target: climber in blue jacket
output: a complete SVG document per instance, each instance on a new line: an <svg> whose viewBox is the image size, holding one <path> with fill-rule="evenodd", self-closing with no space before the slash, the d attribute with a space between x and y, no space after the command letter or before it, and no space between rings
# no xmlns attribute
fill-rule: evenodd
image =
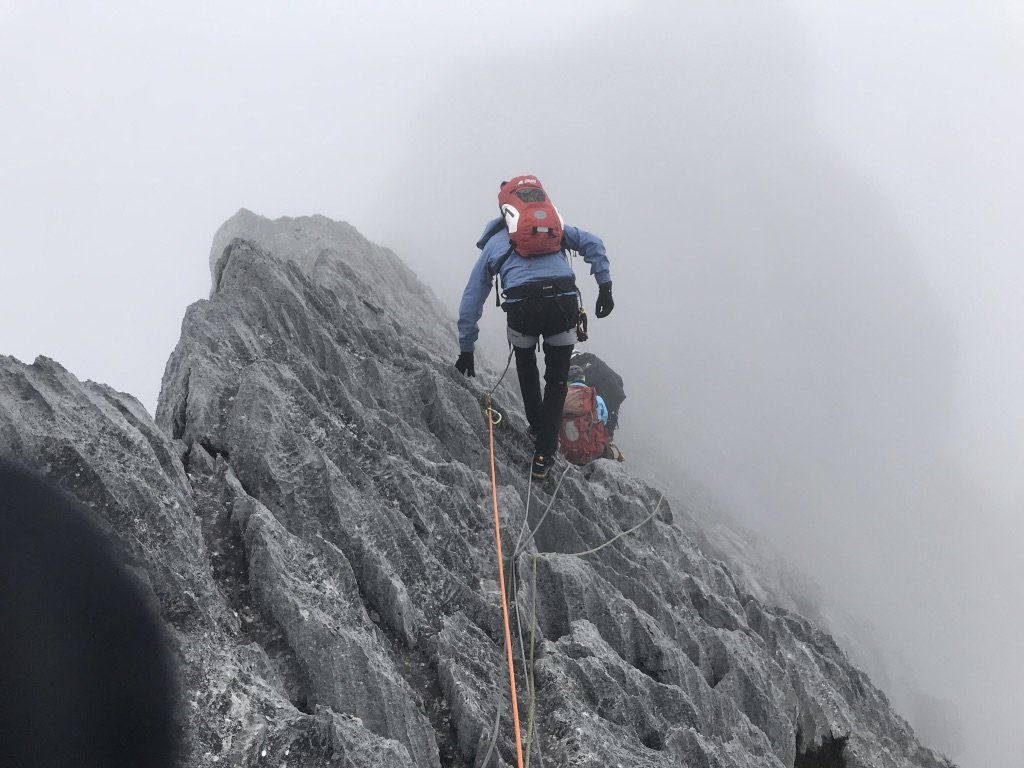
<svg viewBox="0 0 1024 768"><path fill-rule="evenodd" d="M454 366L466 376L475 376L473 349L479 334L478 323L495 276L500 276L502 307L506 313L508 338L515 351L516 365L526 416L535 444L532 475L542 479L553 464L558 445L558 433L567 387L567 377L580 315L579 294L566 251L577 251L589 265L599 287L595 313L598 318L606 317L613 310L612 283L604 244L598 236L576 227L565 226L535 177L525 176L503 183L498 197L503 215L489 222L476 246L482 250L469 276L460 305L458 325L460 354ZM545 249L529 239L539 230L555 238L548 241L549 252L521 256L523 251ZM536 351L539 338L544 337L545 385L542 397ZM555 224L549 234L546 227L528 226L527 221Z"/></svg>

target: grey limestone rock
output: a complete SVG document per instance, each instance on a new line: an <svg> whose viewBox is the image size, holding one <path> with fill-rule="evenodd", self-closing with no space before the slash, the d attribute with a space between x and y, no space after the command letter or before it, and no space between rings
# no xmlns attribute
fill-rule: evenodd
<svg viewBox="0 0 1024 768"><path fill-rule="evenodd" d="M228 496L210 489L229 470L198 446L191 450L193 472L190 476L180 458L182 446L163 434L136 399L92 382L81 382L55 362L41 357L29 366L6 356L0 359L0 457L34 470L87 505L95 523L109 535L119 555L159 606L181 675L182 699L179 716L182 738L182 763L189 766L265 766L268 756L304 768L324 765L328 759L351 768L368 765L409 766L408 750L397 743L374 735L355 719L327 710L304 712L288 697L283 681L267 653L276 654L272 631L252 624L252 611L232 587L244 576L245 561L231 555L230 536L222 539L217 517L224 518ZM217 578L227 570L232 578Z"/></svg>
<svg viewBox="0 0 1024 768"><path fill-rule="evenodd" d="M919 744L906 723L827 635L808 620L758 598L764 594L705 552L674 518L696 519L687 509L672 510L658 489L613 462L599 461L583 469L560 464L542 484L529 482L530 447L514 384L483 362L477 379L463 379L454 369L454 322L395 255L364 240L351 226L317 217L270 221L243 210L218 231L211 256L213 290L186 311L180 340L167 364L155 423L132 398L73 377L51 361L0 360L0 455L19 457L92 506L161 607L183 671L183 763L189 766L455 766L514 765L516 755L496 557L488 455L487 392L504 417L494 430L495 464L521 726L531 763L561 766L793 766L799 752L837 736L848 736L847 764L856 768L939 768L950 763Z"/></svg>

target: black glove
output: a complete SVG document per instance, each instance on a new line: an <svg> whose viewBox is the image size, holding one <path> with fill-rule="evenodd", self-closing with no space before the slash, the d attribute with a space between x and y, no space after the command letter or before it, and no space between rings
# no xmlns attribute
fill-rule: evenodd
<svg viewBox="0 0 1024 768"><path fill-rule="evenodd" d="M599 286L599 293L596 304L595 311L596 317L601 318L605 317L610 314L614 306L611 289L612 289L612 282L610 281Z"/></svg>
<svg viewBox="0 0 1024 768"><path fill-rule="evenodd" d="M458 359L455 363L456 369L461 373L469 377L475 377L474 356L474 352L461 352Z"/></svg>

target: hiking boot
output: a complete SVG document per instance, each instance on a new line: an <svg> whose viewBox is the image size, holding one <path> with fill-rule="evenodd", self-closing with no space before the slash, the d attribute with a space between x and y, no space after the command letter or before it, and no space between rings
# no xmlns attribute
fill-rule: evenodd
<svg viewBox="0 0 1024 768"><path fill-rule="evenodd" d="M537 453L534 457L531 470L533 478L543 479L548 473L554 463L554 456L547 456Z"/></svg>

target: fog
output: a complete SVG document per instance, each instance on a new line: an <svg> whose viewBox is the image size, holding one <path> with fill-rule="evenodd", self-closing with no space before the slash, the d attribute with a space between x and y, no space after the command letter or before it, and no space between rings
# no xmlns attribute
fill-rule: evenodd
<svg viewBox="0 0 1024 768"><path fill-rule="evenodd" d="M349 221L404 258L454 312L501 180L524 172L539 175L568 222L601 234L610 250L616 307L610 318L593 319L588 345L623 374L628 395L618 439L634 467L660 478L692 477L820 585L825 614L846 647L886 690L925 741L968 766L1018 767L1014 716L1022 710L1020 513L1024 511L1022 326L1024 163L1024 6L1019 2L933 3L775 1L771 2L524 3L514 13L481 3L311 5L302 11L263 3L140 10L126 3L74 10L55 4L0 4L0 168L0 252L5 300L0 308L0 354L53 356L73 372L136 394L151 409L186 304L208 293L208 245L218 225L242 206L268 216L320 213ZM501 312L489 305L479 351L495 369L504 363ZM576 272L590 310L597 291L580 260Z"/></svg>

